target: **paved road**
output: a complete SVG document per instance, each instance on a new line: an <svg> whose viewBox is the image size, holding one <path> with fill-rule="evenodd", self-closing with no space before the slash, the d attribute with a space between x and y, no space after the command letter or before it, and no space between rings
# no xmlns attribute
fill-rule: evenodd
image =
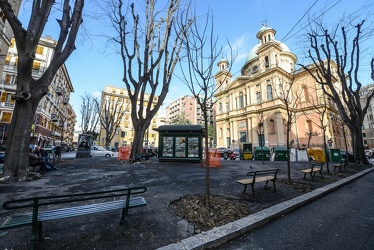
<svg viewBox="0 0 374 250"><path fill-rule="evenodd" d="M330 250L359 249L372 250L374 247L374 171L359 179L326 196L284 216L256 230L252 231L217 248L226 250L255 249L316 249L321 250L326 249Z"/></svg>

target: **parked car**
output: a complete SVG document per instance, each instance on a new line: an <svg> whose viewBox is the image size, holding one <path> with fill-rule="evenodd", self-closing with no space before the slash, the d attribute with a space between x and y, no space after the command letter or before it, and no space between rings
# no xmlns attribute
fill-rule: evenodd
<svg viewBox="0 0 374 250"><path fill-rule="evenodd" d="M5 145L0 145L0 163L4 163L5 155L5 149L6 149Z"/></svg>
<svg viewBox="0 0 374 250"><path fill-rule="evenodd" d="M94 157L110 157L114 156L114 152L111 151L106 149L106 148L99 146L92 146L91 149L91 156Z"/></svg>
<svg viewBox="0 0 374 250"><path fill-rule="evenodd" d="M371 158L373 158L374 156L373 151L369 149L367 149L366 151L365 149L365 154L368 159Z"/></svg>
<svg viewBox="0 0 374 250"><path fill-rule="evenodd" d="M341 155L343 160L346 161L347 161L347 157L348 159L348 163L353 163L355 162L355 158L353 154L349 152L348 153L345 151L341 151Z"/></svg>

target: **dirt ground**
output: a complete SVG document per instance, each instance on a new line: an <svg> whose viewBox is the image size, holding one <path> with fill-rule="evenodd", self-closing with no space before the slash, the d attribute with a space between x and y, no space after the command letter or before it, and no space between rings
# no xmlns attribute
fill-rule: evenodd
<svg viewBox="0 0 374 250"><path fill-rule="evenodd" d="M308 176L305 181L299 170L306 167L308 163L294 163L292 167L292 184L287 181L287 170L285 162L269 162L262 164L258 162L238 161L222 161L221 167L210 169L210 181L211 205L210 209L206 209L205 202L205 169L198 163L161 163L154 159L144 164L130 164L111 158L76 158L66 160L58 165L59 170L47 172L39 179L21 183L0 182L1 204L10 199L31 197L35 195L49 195L66 194L104 190L133 186L144 186L148 188L147 192L143 195L147 202L147 206L130 210L129 220L130 234L125 237L122 232L122 228L119 224L120 215L119 211L112 211L104 213L48 222L43 224L43 239L38 245L38 249L154 249L174 243L180 240L259 211L263 209L295 197L360 171L366 167L349 168L345 173L333 173L329 176L324 171L324 178L316 176L314 182ZM268 189L264 189L264 185L259 182L256 186L256 197L252 196L250 190L243 194L243 186L236 183L237 179L243 179L248 171L270 168L281 168L276 191L270 184ZM25 227L0 232L0 249L28 249L31 227ZM7 216L16 212L0 209L0 224L4 221Z"/></svg>

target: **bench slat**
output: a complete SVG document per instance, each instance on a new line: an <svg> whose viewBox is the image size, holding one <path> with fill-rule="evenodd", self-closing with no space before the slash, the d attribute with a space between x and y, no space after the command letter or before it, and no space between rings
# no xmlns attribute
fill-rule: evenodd
<svg viewBox="0 0 374 250"><path fill-rule="evenodd" d="M38 217L38 221L45 221L65 218L91 214L95 213L108 211L116 209L121 209L125 207L125 200L118 200L114 201L96 204L87 205L74 207L64 208L59 209L40 212ZM134 198L131 198L129 208L144 206L147 204L143 197L138 197Z"/></svg>
<svg viewBox="0 0 374 250"><path fill-rule="evenodd" d="M7 219L1 224L0 229L0 230L4 230L14 228L31 225L32 223L32 216L31 214L27 214L25 215L16 215L7 217Z"/></svg>

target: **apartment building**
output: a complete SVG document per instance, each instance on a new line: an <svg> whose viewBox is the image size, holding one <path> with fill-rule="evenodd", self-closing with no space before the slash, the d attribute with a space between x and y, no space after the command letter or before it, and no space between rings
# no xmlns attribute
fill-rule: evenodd
<svg viewBox="0 0 374 250"><path fill-rule="evenodd" d="M118 112L124 113L120 122L120 125L111 141L110 146L117 148L121 146L131 146L133 142L134 132L134 127L131 118L131 104L127 89L110 86L105 86L104 90L102 93L100 110L101 114L105 105L106 100L111 100L112 103L119 102L122 109ZM143 145L151 147L158 147L158 133L154 129L158 128L160 125L164 125L163 118L157 113L155 117L152 118L151 124L146 133L144 139ZM106 138L106 134L105 130L100 123L100 133L99 145L104 146L106 145L105 138ZM146 94L145 93L144 108L148 105L150 95ZM153 100L154 104L151 105L153 106L156 104L158 96L155 96Z"/></svg>
<svg viewBox="0 0 374 250"><path fill-rule="evenodd" d="M57 72L48 89L49 91L47 95L43 97L39 103L30 132L30 144L38 145L43 147L48 144L54 145L61 144L69 144L72 142L76 116L69 102L70 98L70 93L74 91L68 71L64 64ZM6 56L2 79L0 83L0 94L1 98L0 109L0 126L2 130L1 142L5 143L7 135L7 129L11 120L15 102L11 97L16 91L17 81L17 73L18 57L14 39L12 39L7 56ZM39 44L36 51L32 74L35 79L40 78L48 67L52 58L57 42L50 37L40 39Z"/></svg>
<svg viewBox="0 0 374 250"><path fill-rule="evenodd" d="M174 121L179 120L181 115L184 116L184 119L189 120L190 124L199 125L205 126L203 113L200 106L194 96L186 95L178 98L169 104L166 108L166 124L174 124ZM213 126L213 109L208 112L208 124Z"/></svg>
<svg viewBox="0 0 374 250"><path fill-rule="evenodd" d="M373 149L374 147L374 98L372 98L369 105L367 112L365 117L364 117L362 130L363 136L364 146L368 148L369 149ZM365 104L367 99L367 95L372 93L374 90L374 84L370 84L361 88L360 93L361 106Z"/></svg>
<svg viewBox="0 0 374 250"><path fill-rule="evenodd" d="M0 7L0 81L2 81L3 69L8 51L8 50L11 45L11 40L13 36L13 33L8 22L7 21L3 12ZM22 0L11 0L9 1L16 15L18 15L18 14Z"/></svg>

